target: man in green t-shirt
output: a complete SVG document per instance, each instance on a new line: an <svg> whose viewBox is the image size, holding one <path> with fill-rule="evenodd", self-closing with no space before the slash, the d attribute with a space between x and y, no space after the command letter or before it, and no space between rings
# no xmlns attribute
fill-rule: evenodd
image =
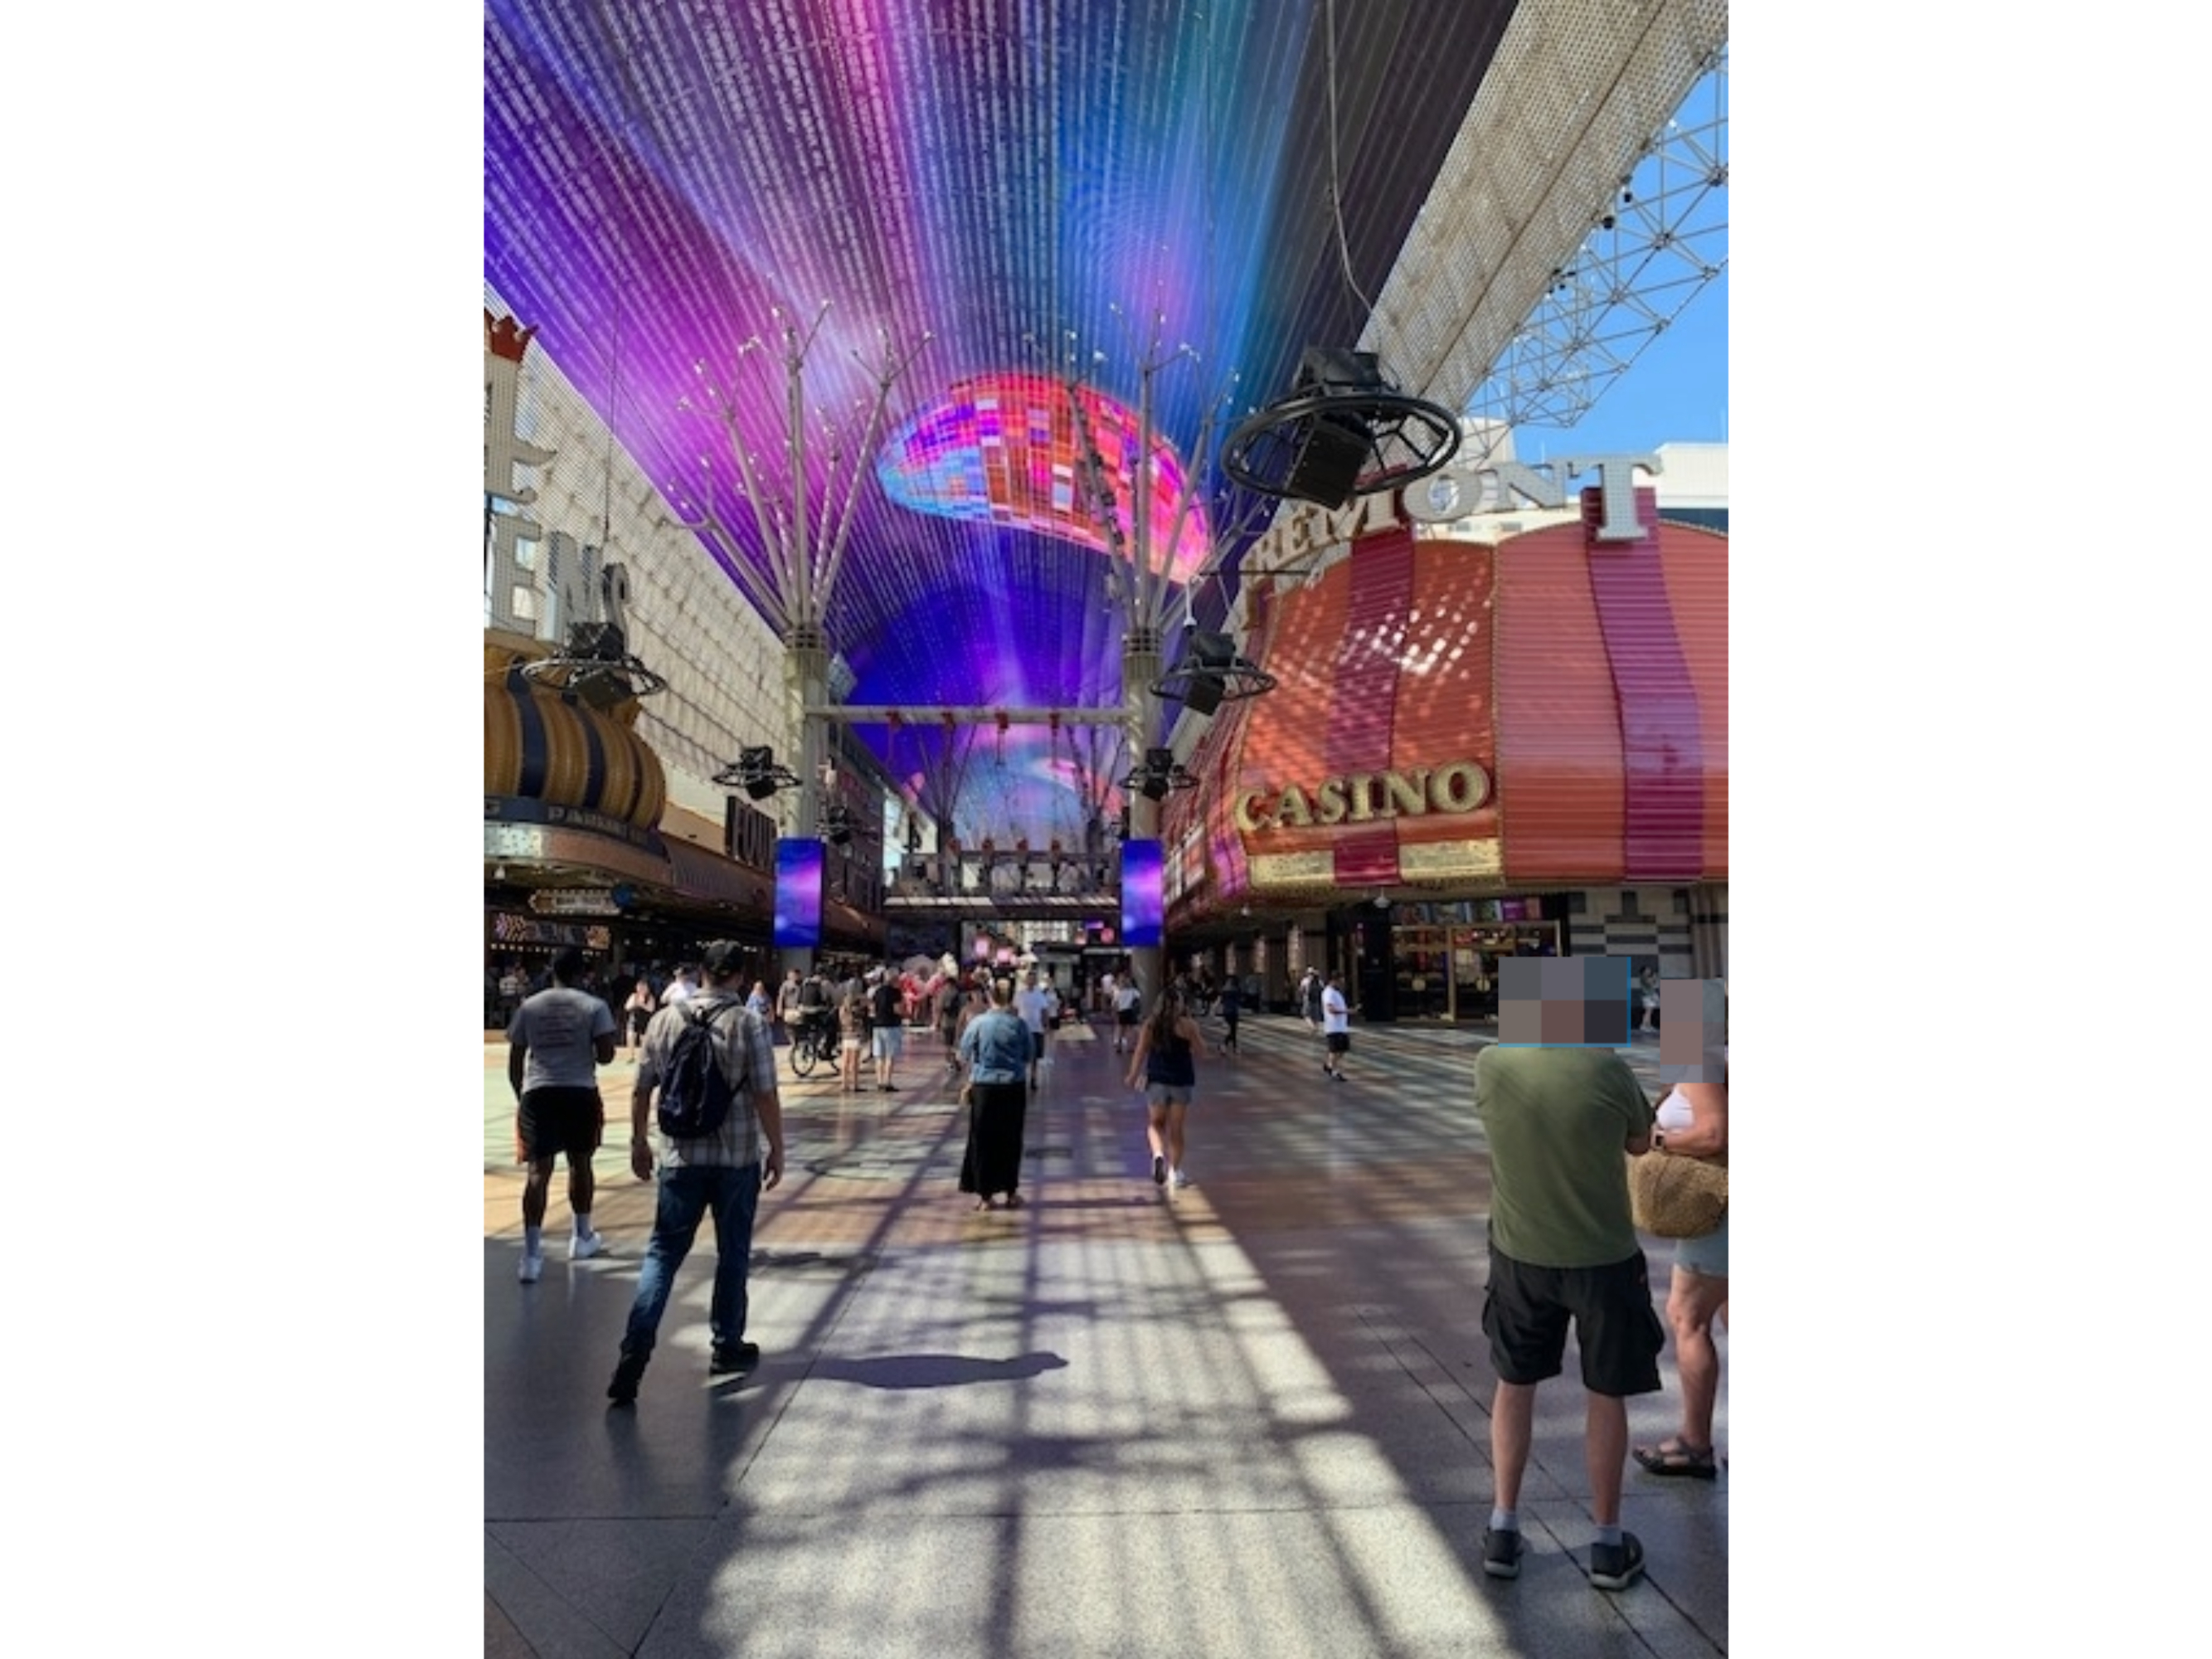
<svg viewBox="0 0 2212 1659"><path fill-rule="evenodd" d="M1491 1419L1497 1498L1483 1543L1485 1571L1493 1577L1517 1577L1522 1550L1516 1503L1531 1445L1536 1385L1561 1373L1569 1322L1574 1328L1588 1400L1585 1455L1599 1536L1591 1551L1591 1582L1604 1589L1626 1589L1644 1571L1641 1542L1620 1527L1621 1487L1628 1444L1626 1397L1659 1390L1657 1360L1665 1336L1651 1303L1647 1266L1631 1219L1625 1156L1648 1149L1653 1111L1626 1061L1607 1048L1492 1044L1476 1056L1476 1108L1488 1141L1492 1170L1488 1285L1482 1319L1498 1379Z"/></svg>

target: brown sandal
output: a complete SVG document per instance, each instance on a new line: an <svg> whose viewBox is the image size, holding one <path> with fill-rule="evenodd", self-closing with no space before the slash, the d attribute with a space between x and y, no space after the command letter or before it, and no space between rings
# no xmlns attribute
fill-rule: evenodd
<svg viewBox="0 0 2212 1659"><path fill-rule="evenodd" d="M1634 1449L1634 1459L1647 1473L1665 1477L1683 1477L1710 1480L1717 1478L1717 1470L1714 1449L1710 1446L1701 1449L1692 1447L1678 1437L1671 1437L1656 1447Z"/></svg>

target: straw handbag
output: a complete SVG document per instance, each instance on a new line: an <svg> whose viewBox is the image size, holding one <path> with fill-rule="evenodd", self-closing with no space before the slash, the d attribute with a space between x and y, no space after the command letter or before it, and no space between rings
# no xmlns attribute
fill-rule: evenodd
<svg viewBox="0 0 2212 1659"><path fill-rule="evenodd" d="M1628 1158L1628 1176L1633 1224L1639 1231L1662 1238L1686 1239L1701 1237L1717 1230L1725 1216L1728 1202L1728 1173L1725 1158L1715 1160L1656 1150Z"/></svg>

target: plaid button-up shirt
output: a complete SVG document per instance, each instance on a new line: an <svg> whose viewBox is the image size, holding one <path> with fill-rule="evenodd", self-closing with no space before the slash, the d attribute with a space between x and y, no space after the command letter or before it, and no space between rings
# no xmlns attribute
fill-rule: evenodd
<svg viewBox="0 0 2212 1659"><path fill-rule="evenodd" d="M659 1133L657 1120L648 1116L659 1141L663 1164L671 1167L739 1167L761 1161L763 1153L757 1100L776 1089L775 1048L768 1026L734 994L709 990L684 1003L665 1006L655 1015L645 1035L635 1085L635 1094L652 1098L670 1061L687 1007L695 1017L706 1012L712 1019L718 1061L726 1079L738 1086L738 1096L721 1127L713 1135L680 1139Z"/></svg>

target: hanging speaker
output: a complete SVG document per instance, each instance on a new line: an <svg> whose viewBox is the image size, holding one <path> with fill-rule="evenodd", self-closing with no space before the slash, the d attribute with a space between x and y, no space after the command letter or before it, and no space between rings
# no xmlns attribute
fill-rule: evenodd
<svg viewBox="0 0 2212 1659"><path fill-rule="evenodd" d="M1223 699L1224 682L1218 675L1200 670L1194 672L1182 691L1182 702L1190 713L1202 716L1211 716L1218 710Z"/></svg>
<svg viewBox="0 0 2212 1659"><path fill-rule="evenodd" d="M1281 488L1284 495L1335 509L1352 500L1359 475L1372 450L1372 437L1365 424L1352 416L1324 412L1308 418L1298 438L1292 464Z"/></svg>

